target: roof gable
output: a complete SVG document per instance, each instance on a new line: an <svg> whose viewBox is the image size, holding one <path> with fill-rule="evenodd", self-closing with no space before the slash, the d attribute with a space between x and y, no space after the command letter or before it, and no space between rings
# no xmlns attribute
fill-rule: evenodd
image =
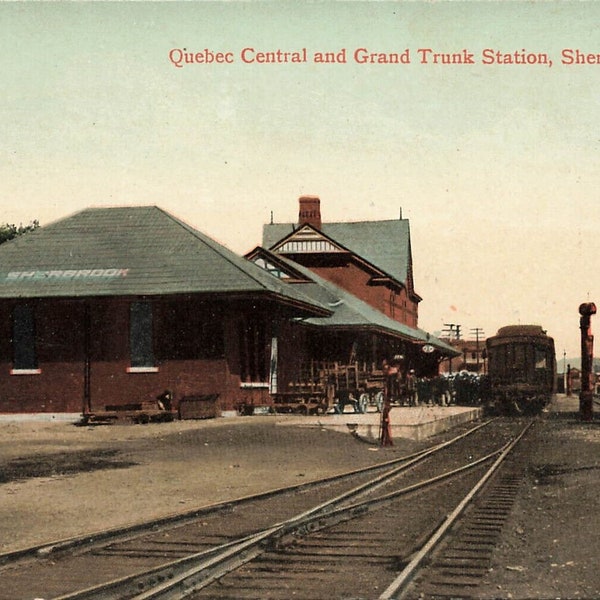
<svg viewBox="0 0 600 600"><path fill-rule="evenodd" d="M397 220L341 223L323 223L320 232L324 236L332 243L338 245L362 259L374 267L408 288L410 292L414 293L412 277L412 258L410 242L410 230L408 220L401 219ZM271 249L278 249L283 241L292 239L297 232L304 230L307 225L297 230L294 225L289 224L268 224L263 226L263 247Z"/></svg>
<svg viewBox="0 0 600 600"><path fill-rule="evenodd" d="M311 225L305 224L281 240L270 249L273 252L284 254L326 253L350 253L347 249L338 244Z"/></svg>

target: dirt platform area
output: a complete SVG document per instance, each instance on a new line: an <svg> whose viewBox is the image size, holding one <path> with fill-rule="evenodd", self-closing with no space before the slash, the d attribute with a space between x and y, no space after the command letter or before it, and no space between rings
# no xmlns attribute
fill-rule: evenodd
<svg viewBox="0 0 600 600"><path fill-rule="evenodd" d="M335 431L320 427L302 427L276 415L141 425L123 425L78 427L67 423L22 422L0 424L0 553L194 509L202 506L326 476L388 460L421 446L409 440L396 439L393 447L384 449L353 436L350 429Z"/></svg>

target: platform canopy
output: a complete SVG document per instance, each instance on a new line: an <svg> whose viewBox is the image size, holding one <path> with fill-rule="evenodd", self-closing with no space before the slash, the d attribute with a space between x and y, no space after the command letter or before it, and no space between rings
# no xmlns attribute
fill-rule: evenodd
<svg viewBox="0 0 600 600"><path fill-rule="evenodd" d="M421 329L410 327L389 317L344 289L321 277L311 270L291 260L262 248L257 248L246 255L248 259L256 262L276 277L289 282L290 287L300 288L304 294L333 312L330 316L323 318L313 318L309 317L302 319L303 324L334 330L368 330L422 345L428 344L445 356L457 356L461 354L456 348Z"/></svg>

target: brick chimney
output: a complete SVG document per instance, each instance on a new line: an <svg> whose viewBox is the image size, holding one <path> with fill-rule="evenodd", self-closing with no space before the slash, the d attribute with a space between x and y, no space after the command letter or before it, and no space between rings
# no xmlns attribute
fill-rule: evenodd
<svg viewBox="0 0 600 600"><path fill-rule="evenodd" d="M320 204L320 200L318 196L301 196L299 199L299 216L298 221L299 225L309 224L317 229L321 229L322 221L321 222Z"/></svg>

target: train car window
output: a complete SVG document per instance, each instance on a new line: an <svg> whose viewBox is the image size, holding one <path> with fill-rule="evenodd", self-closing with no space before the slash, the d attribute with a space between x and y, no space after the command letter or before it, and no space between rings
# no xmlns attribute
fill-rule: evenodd
<svg viewBox="0 0 600 600"><path fill-rule="evenodd" d="M525 361L526 358L525 353L525 346L524 346L520 344L515 344L514 353L514 361L515 365L523 365Z"/></svg>
<svg viewBox="0 0 600 600"><path fill-rule="evenodd" d="M546 353L542 350L536 348L535 353L535 368L538 369L546 369L547 366Z"/></svg>
<svg viewBox="0 0 600 600"><path fill-rule="evenodd" d="M512 362L512 356L511 347L508 345L502 348L501 362L499 370L501 373L502 377L506 377Z"/></svg>

